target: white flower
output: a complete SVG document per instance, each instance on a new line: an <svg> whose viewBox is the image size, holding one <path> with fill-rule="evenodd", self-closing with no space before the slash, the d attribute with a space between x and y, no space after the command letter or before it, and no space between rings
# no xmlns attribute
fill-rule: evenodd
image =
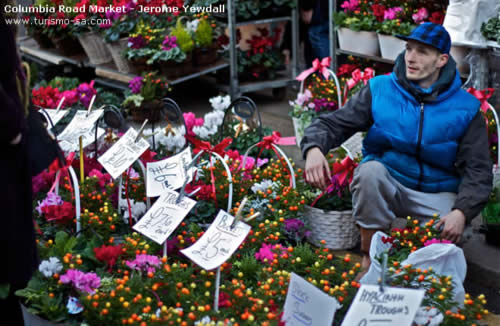
<svg viewBox="0 0 500 326"><path fill-rule="evenodd" d="M210 129L214 126L218 127L219 126L223 123L224 115L224 111L219 111L215 110L213 111L208 113L204 115L204 126L206 126Z"/></svg>
<svg viewBox="0 0 500 326"><path fill-rule="evenodd" d="M39 266L39 270L44 276L48 277L52 277L53 274L58 273L62 270L63 266L62 265L57 257L50 257L49 260L45 260L41 262Z"/></svg>
<svg viewBox="0 0 500 326"><path fill-rule="evenodd" d="M438 309L434 308L429 309L428 307L420 307L418 311L414 320L414 321L417 325L436 326L440 325L443 320L444 320L444 316L442 314Z"/></svg>
<svg viewBox="0 0 500 326"><path fill-rule="evenodd" d="M265 179L259 183L255 183L251 188L251 189L254 193L258 193L260 191L267 191L267 189L272 188L274 185L276 183L271 180Z"/></svg>
<svg viewBox="0 0 500 326"><path fill-rule="evenodd" d="M211 321L210 317L209 316L205 316L200 320L197 321L193 324L196 326L200 326L209 325Z"/></svg>
<svg viewBox="0 0 500 326"><path fill-rule="evenodd" d="M198 19L186 23L186 29L192 34L194 34L196 31L198 27L199 21Z"/></svg>
<svg viewBox="0 0 500 326"><path fill-rule="evenodd" d="M132 218L137 221L146 212L147 208L146 204L142 202L137 202L137 203L132 199L130 199ZM121 203L121 208L125 210L124 211L123 218L125 222L128 222L129 218L129 214L127 200L123 200Z"/></svg>
<svg viewBox="0 0 500 326"><path fill-rule="evenodd" d="M216 110L225 111L229 106L231 102L230 96L228 95L224 96L219 96L208 99L214 109Z"/></svg>

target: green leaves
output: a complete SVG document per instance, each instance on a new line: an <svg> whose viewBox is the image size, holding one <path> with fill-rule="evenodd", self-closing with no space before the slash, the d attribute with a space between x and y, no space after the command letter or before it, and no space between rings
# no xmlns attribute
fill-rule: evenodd
<svg viewBox="0 0 500 326"><path fill-rule="evenodd" d="M186 53L182 51L179 47L175 47L169 50L159 50L155 51L153 50L154 54L151 57L147 62L147 64L152 64L158 62L164 62L168 61L183 62L186 58Z"/></svg>
<svg viewBox="0 0 500 326"><path fill-rule="evenodd" d="M481 32L482 34L486 39L495 41L500 44L500 18L493 17L486 22L481 25Z"/></svg>
<svg viewBox="0 0 500 326"><path fill-rule="evenodd" d="M5 299L9 296L10 288L10 284L6 283L8 284L0 284L0 299Z"/></svg>

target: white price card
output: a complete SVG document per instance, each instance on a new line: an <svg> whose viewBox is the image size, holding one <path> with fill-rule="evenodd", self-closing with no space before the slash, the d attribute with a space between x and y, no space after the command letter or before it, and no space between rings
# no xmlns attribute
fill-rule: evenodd
<svg viewBox="0 0 500 326"><path fill-rule="evenodd" d="M341 306L336 299L330 296L319 289L296 274L292 272L285 303L283 315L281 319L288 326L300 326L304 325L319 326L332 326L335 313Z"/></svg>
<svg viewBox="0 0 500 326"><path fill-rule="evenodd" d="M79 148L79 137L82 136L83 148L94 142L95 134L95 124L104 111L102 110L94 110L87 115L87 111L78 111L68 125L60 135L58 135L59 144L62 150L66 152L77 151ZM98 138L103 135L105 131L101 127L98 130Z"/></svg>
<svg viewBox="0 0 500 326"><path fill-rule="evenodd" d="M359 289L343 321L342 326L411 326L424 296L425 291L417 289L407 289L403 288L385 287L383 292L380 291L380 286L376 285L362 285Z"/></svg>
<svg viewBox="0 0 500 326"><path fill-rule="evenodd" d="M186 174L185 168L192 160L191 149L188 147L181 152L173 156L158 162L148 162L146 170L147 177L146 192L148 197L154 197L159 196L167 189L177 189L183 186L182 185L187 177L189 183L193 176L194 169L192 169Z"/></svg>
<svg viewBox="0 0 500 326"><path fill-rule="evenodd" d="M185 196L177 204L178 193L167 188L162 195L141 219L132 228L141 233L159 244L163 244L172 233L178 226L197 202Z"/></svg>
<svg viewBox="0 0 500 326"><path fill-rule="evenodd" d="M118 177L140 157L149 147L149 143L141 137L135 142L138 133L134 128L130 128L113 146L100 157L99 156L98 161L115 180Z"/></svg>
<svg viewBox="0 0 500 326"><path fill-rule="evenodd" d="M47 114L50 119L50 121L48 121L47 129L50 129L58 123L68 112L68 110L47 109L46 109L44 111L40 111ZM52 124L50 122L51 120Z"/></svg>
<svg viewBox="0 0 500 326"><path fill-rule="evenodd" d="M211 270L216 268L223 264L237 249L247 236L250 230L250 226L240 221L234 227L231 227L235 217L222 210L220 210L214 221L208 229L197 242L190 247L181 250L181 252L198 265L206 270Z"/></svg>

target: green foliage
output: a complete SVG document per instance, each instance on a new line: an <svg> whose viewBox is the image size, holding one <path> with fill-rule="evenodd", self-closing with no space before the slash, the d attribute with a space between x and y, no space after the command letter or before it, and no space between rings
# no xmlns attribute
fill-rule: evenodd
<svg viewBox="0 0 500 326"><path fill-rule="evenodd" d="M499 224L500 226L500 202L498 196L498 190L499 189L495 188L490 195L489 200L482 212L482 217L485 224Z"/></svg>
<svg viewBox="0 0 500 326"><path fill-rule="evenodd" d="M190 33L182 26L182 24L181 20L178 20L176 25L173 29L170 34L171 36L175 36L177 39L177 43L181 50L186 54L192 51L194 47L194 42L192 38Z"/></svg>
<svg viewBox="0 0 500 326"><path fill-rule="evenodd" d="M408 22L400 22L399 20L395 19L393 20L386 20L381 23L377 32L382 33L380 34L395 35L399 34L402 35L409 35L414 27L416 27L414 25Z"/></svg>
<svg viewBox="0 0 500 326"><path fill-rule="evenodd" d="M213 41L213 29L211 25L207 19L201 19L196 30L195 35L196 44L201 47L208 47L212 45Z"/></svg>
<svg viewBox="0 0 500 326"><path fill-rule="evenodd" d="M153 55L151 57L147 62L147 64L153 64L159 62L161 62L174 61L179 63L184 61L186 58L186 53L182 51L182 50L179 45L179 47L175 47L170 49L171 50L159 50L155 51Z"/></svg>
<svg viewBox="0 0 500 326"><path fill-rule="evenodd" d="M79 78L61 77L58 76L48 82L44 80L44 81L40 82L40 87L44 87L51 86L52 88L56 88L61 92L68 90L72 90L76 88L77 88L80 83Z"/></svg>
<svg viewBox="0 0 500 326"><path fill-rule="evenodd" d="M125 51L125 58L132 61L133 60L146 59L150 59L150 58L159 51L156 50L148 47L144 47L144 48L137 49L129 48Z"/></svg>
<svg viewBox="0 0 500 326"><path fill-rule="evenodd" d="M104 38L106 42L116 42L121 38L127 36L135 29L136 23L134 19L126 19L130 15L125 15L119 19L114 22L110 28L104 30Z"/></svg>
<svg viewBox="0 0 500 326"><path fill-rule="evenodd" d="M500 18L496 17L493 17L486 22L481 25L481 32L482 34L486 39L495 41L500 44Z"/></svg>
<svg viewBox="0 0 500 326"><path fill-rule="evenodd" d="M9 296L10 288L10 284L6 283L8 284L0 284L0 299L5 299Z"/></svg>

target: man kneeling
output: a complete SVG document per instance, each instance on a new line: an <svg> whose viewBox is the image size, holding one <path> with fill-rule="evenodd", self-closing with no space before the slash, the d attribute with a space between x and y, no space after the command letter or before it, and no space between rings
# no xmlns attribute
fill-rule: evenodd
<svg viewBox="0 0 500 326"><path fill-rule="evenodd" d="M392 74L371 79L368 84L352 97L342 109L319 117L306 130L300 147L306 160L307 181L323 188L327 186L328 165L324 156L330 149L337 147L356 132L368 131L363 143L363 160L355 171L351 187L353 198L353 215L361 230L361 250L363 254L362 270L367 270L370 264L369 251L372 236L376 231L390 228L392 221L397 217L430 217L437 212L442 218L436 227L442 227L442 237L455 243L459 243L466 223L478 214L486 203L492 187L492 175L485 121L479 108L480 102L461 88L461 80L454 61L449 55L451 44L450 36L442 26L430 23L424 23L415 28L409 37L400 37L407 41L406 50L399 55Z"/></svg>

